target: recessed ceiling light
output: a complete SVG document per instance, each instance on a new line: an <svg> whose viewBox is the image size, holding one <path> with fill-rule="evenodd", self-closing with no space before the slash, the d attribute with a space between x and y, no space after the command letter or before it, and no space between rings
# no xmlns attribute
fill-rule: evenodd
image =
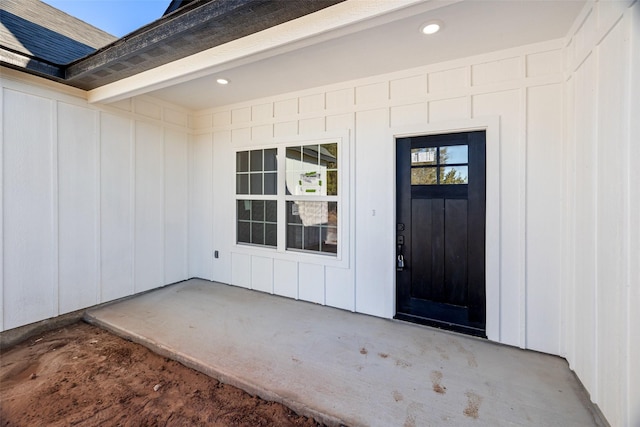
<svg viewBox="0 0 640 427"><path fill-rule="evenodd" d="M428 35L434 34L441 30L444 24L440 21L434 20L428 22L424 24L420 27L420 30L423 34Z"/></svg>
<svg viewBox="0 0 640 427"><path fill-rule="evenodd" d="M227 79L222 78L218 78L216 81L217 83L221 85L225 85L229 84L229 80Z"/></svg>

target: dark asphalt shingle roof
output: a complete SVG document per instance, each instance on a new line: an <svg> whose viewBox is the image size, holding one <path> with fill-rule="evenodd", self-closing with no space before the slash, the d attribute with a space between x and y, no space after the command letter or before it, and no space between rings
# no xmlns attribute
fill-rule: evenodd
<svg viewBox="0 0 640 427"><path fill-rule="evenodd" d="M38 0L0 0L0 65L37 75L86 90L93 89L114 82L269 28L331 6L345 0L172 0L163 17L119 39Z"/></svg>
<svg viewBox="0 0 640 427"><path fill-rule="evenodd" d="M0 5L0 46L7 48L15 52L23 54L55 64L66 64L83 57L116 40L117 38L76 18L50 6L38 0L1 0Z"/></svg>

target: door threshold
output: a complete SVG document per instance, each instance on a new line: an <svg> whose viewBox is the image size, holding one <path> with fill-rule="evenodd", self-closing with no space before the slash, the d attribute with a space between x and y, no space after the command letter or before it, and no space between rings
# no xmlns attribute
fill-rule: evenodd
<svg viewBox="0 0 640 427"><path fill-rule="evenodd" d="M436 320L414 315L403 313L396 313L394 319L410 322L427 326L435 327L440 329L447 330L481 338L487 338L485 329L469 326L450 323Z"/></svg>

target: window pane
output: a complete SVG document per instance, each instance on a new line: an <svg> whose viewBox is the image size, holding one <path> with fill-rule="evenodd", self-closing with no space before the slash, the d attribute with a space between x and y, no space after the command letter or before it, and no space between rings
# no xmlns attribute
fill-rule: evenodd
<svg viewBox="0 0 640 427"><path fill-rule="evenodd" d="M332 196L338 195L338 172L336 171L327 171L326 176L326 195L334 195Z"/></svg>
<svg viewBox="0 0 640 427"><path fill-rule="evenodd" d="M265 207L266 215L265 219L267 222L271 222L276 223L277 221L277 201L269 200L270 201L265 201Z"/></svg>
<svg viewBox="0 0 640 427"><path fill-rule="evenodd" d="M329 202L289 201L287 204L287 212L289 222L287 226L287 249L302 249L306 251L321 252L329 253L333 254L337 253L337 244L338 206L337 202Z"/></svg>
<svg viewBox="0 0 640 427"><path fill-rule="evenodd" d="M320 233L321 227L312 226L314 227L304 227L304 240L303 249L313 251L320 251Z"/></svg>
<svg viewBox="0 0 640 427"><path fill-rule="evenodd" d="M264 223L257 223L253 222L252 224L251 222L251 243L258 244L264 244Z"/></svg>
<svg viewBox="0 0 640 427"><path fill-rule="evenodd" d="M436 167L420 167L416 168L411 168L411 185L433 185L437 184L436 173Z"/></svg>
<svg viewBox="0 0 640 427"><path fill-rule="evenodd" d="M301 153L301 147L290 147L286 149L287 156L285 168L286 176L286 194L298 194L299 179L300 171L302 170Z"/></svg>
<svg viewBox="0 0 640 427"><path fill-rule="evenodd" d="M299 181L298 194L313 195L322 195L322 175L317 171L309 171L300 174Z"/></svg>
<svg viewBox="0 0 640 427"><path fill-rule="evenodd" d="M301 147L288 147L286 150L286 155L287 159L289 159L300 162L301 156Z"/></svg>
<svg viewBox="0 0 640 427"><path fill-rule="evenodd" d="M289 201L287 203L287 223L290 224L302 224L302 220L301 220L299 211L299 207L297 202Z"/></svg>
<svg viewBox="0 0 640 427"><path fill-rule="evenodd" d="M329 225L337 225L337 207L338 203L336 202L328 202L327 205L328 212L327 223Z"/></svg>
<svg viewBox="0 0 640 427"><path fill-rule="evenodd" d="M319 145L311 145L303 147L291 147L287 149L286 176L286 180L287 194L300 195L321 195L323 190L322 182L323 180L323 172L318 164L318 153ZM297 150L302 150L303 154L302 158Z"/></svg>
<svg viewBox="0 0 640 427"><path fill-rule="evenodd" d="M250 203L252 204L251 215L251 220L254 221L264 221L264 201L260 200L254 200Z"/></svg>
<svg viewBox="0 0 640 427"><path fill-rule="evenodd" d="M248 194L249 192L249 176L246 174L237 174L236 177L236 194Z"/></svg>
<svg viewBox="0 0 640 427"><path fill-rule="evenodd" d="M440 164L453 164L468 163L468 145L459 145L457 146L450 146L440 147Z"/></svg>
<svg viewBox="0 0 640 427"><path fill-rule="evenodd" d="M267 195L273 195L277 194L277 173L273 172L275 173L265 173L264 176L264 194Z"/></svg>
<svg viewBox="0 0 640 427"><path fill-rule="evenodd" d="M303 226L299 225L287 225L287 249L302 249Z"/></svg>
<svg viewBox="0 0 640 427"><path fill-rule="evenodd" d="M300 217L304 226L311 226L325 224L327 223L327 213L326 206L328 202L317 202L297 201Z"/></svg>
<svg viewBox="0 0 640 427"><path fill-rule="evenodd" d="M237 211L238 219L241 220L249 220L250 218L251 206L251 201L243 200L238 200L237 203Z"/></svg>
<svg viewBox="0 0 640 427"><path fill-rule="evenodd" d="M411 149L411 165L413 166L432 165L436 165L437 161L437 148L426 147L424 148L419 148Z"/></svg>
<svg viewBox="0 0 640 427"><path fill-rule="evenodd" d="M334 247L328 249L336 252L338 237L337 231L337 227L324 227L323 230L323 247L332 246Z"/></svg>
<svg viewBox="0 0 640 427"><path fill-rule="evenodd" d="M236 171L239 172L247 172L249 169L249 154L246 150L242 152L237 152L236 155Z"/></svg>
<svg viewBox="0 0 640 427"><path fill-rule="evenodd" d="M325 167L328 169L337 169L338 156L337 151L337 143L332 143L330 144L325 144L321 145L320 152L320 165Z"/></svg>
<svg viewBox="0 0 640 427"><path fill-rule="evenodd" d="M318 145L308 145L303 147L303 162L307 163L307 164L315 166L319 164L318 157L319 159Z"/></svg>
<svg viewBox="0 0 640 427"><path fill-rule="evenodd" d="M250 230L251 223L247 222L239 221L237 223L237 239L238 243L250 243L251 241L250 237L251 229Z"/></svg>
<svg viewBox="0 0 640 427"><path fill-rule="evenodd" d="M267 149L265 150L264 151L264 170L267 171L276 171L277 169L277 160L276 162L277 149Z"/></svg>
<svg viewBox="0 0 640 427"><path fill-rule="evenodd" d="M265 224L265 245L272 246L277 246L277 225L275 224Z"/></svg>
<svg viewBox="0 0 640 427"><path fill-rule="evenodd" d="M440 184L468 184L468 166L455 166L453 167L444 167L440 168Z"/></svg>
<svg viewBox="0 0 640 427"><path fill-rule="evenodd" d="M262 181L262 174L263 173L260 172L256 173L251 173L250 176L250 194L263 194Z"/></svg>
<svg viewBox="0 0 640 427"><path fill-rule="evenodd" d="M261 171L263 170L263 166L262 155L263 155L262 150L254 150L250 152L250 171Z"/></svg>

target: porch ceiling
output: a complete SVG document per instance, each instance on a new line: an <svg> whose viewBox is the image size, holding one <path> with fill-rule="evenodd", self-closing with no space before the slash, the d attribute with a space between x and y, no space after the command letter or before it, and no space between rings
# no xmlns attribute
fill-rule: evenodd
<svg viewBox="0 0 640 427"><path fill-rule="evenodd" d="M518 46L564 37L584 5L585 0L523 1L486 0L432 1L406 1L402 7L360 20L298 40L286 40L250 54L211 63L208 67L192 68L188 66L180 73L159 81L143 91L130 92L126 89L105 88L105 92L95 94L97 100L114 100L145 92L164 100L195 110L207 109L287 92L452 60ZM420 25L432 19L444 21L444 30L428 38L419 32ZM232 83L225 86L216 85L215 80L220 77L228 78ZM332 7L344 7L353 0Z"/></svg>

